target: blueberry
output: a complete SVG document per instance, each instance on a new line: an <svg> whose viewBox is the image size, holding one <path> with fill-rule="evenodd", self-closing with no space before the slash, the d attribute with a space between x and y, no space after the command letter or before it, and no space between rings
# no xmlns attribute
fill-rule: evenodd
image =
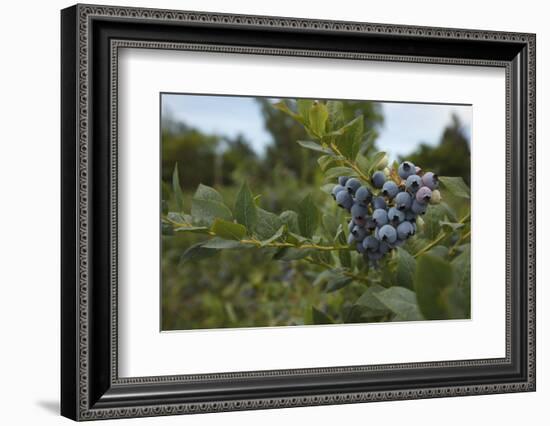
<svg viewBox="0 0 550 426"><path fill-rule="evenodd" d="M349 178L346 176L340 176L338 179L338 184L342 186L345 186L347 181L348 181Z"/></svg>
<svg viewBox="0 0 550 426"><path fill-rule="evenodd" d="M405 240L401 240L398 238L393 244L392 246L395 248L395 247L402 246L405 242Z"/></svg>
<svg viewBox="0 0 550 426"><path fill-rule="evenodd" d="M377 251L368 251L367 250L366 255L369 260L378 260L382 258L384 254Z"/></svg>
<svg viewBox="0 0 550 426"><path fill-rule="evenodd" d="M353 203L353 199L351 195L346 191L341 191L336 194L336 201L339 206L343 208L348 210L352 207Z"/></svg>
<svg viewBox="0 0 550 426"><path fill-rule="evenodd" d="M380 241L378 252L383 255L387 254L391 249L390 243L389 245L388 242L384 241Z"/></svg>
<svg viewBox="0 0 550 426"><path fill-rule="evenodd" d="M365 206L370 202L371 198L371 194L368 188L364 186L361 186L360 188L356 190L355 194L355 198L356 202L361 204Z"/></svg>
<svg viewBox="0 0 550 426"><path fill-rule="evenodd" d="M353 195L354 195L358 188L359 189L361 187L361 183L358 179L354 178L349 178L351 179L348 179L345 186L350 194Z"/></svg>
<svg viewBox="0 0 550 426"><path fill-rule="evenodd" d="M378 236L380 241L384 241L391 244L391 243L395 242L397 238L397 234L396 229L392 226L388 224L383 226L379 229Z"/></svg>
<svg viewBox="0 0 550 426"><path fill-rule="evenodd" d="M372 203L374 209L386 209L387 205L385 199L382 197L378 196L373 198Z"/></svg>
<svg viewBox="0 0 550 426"><path fill-rule="evenodd" d="M354 235L350 233L347 238L347 241L348 245L353 245L351 244L355 243L355 239Z"/></svg>
<svg viewBox="0 0 550 426"><path fill-rule="evenodd" d="M415 174L417 174L417 175L421 173L422 171L422 169L420 167L416 166L415 169Z"/></svg>
<svg viewBox="0 0 550 426"><path fill-rule="evenodd" d="M361 223L364 225L368 213L368 209L360 204L354 203L352 207L351 208L351 212L352 218L356 224Z"/></svg>
<svg viewBox="0 0 550 426"><path fill-rule="evenodd" d="M365 227L366 225L366 217L362 216L358 216L358 217L352 219L353 224L361 227Z"/></svg>
<svg viewBox="0 0 550 426"><path fill-rule="evenodd" d="M432 192L430 188L429 188L425 186L421 188L416 192L416 201L420 202L425 204L429 202L432 196Z"/></svg>
<svg viewBox="0 0 550 426"><path fill-rule="evenodd" d="M412 204L411 209L413 213L422 215L425 214L427 205L425 204L420 203L415 199Z"/></svg>
<svg viewBox="0 0 550 426"><path fill-rule="evenodd" d="M408 209L409 209L412 203L412 199L410 195L406 192L401 192L396 195L395 200L395 204L396 208L402 211Z"/></svg>
<svg viewBox="0 0 550 426"><path fill-rule="evenodd" d="M406 221L405 221L401 223L400 223L397 228L397 233L398 239L403 240L407 239L409 236L414 235L414 230L413 226L410 222Z"/></svg>
<svg viewBox="0 0 550 426"><path fill-rule="evenodd" d="M436 189L432 191L432 195L430 201L431 204L439 204L441 201L441 194L439 190Z"/></svg>
<svg viewBox="0 0 550 426"><path fill-rule="evenodd" d="M399 191L398 187L396 183L392 181L388 181L386 182L385 182L382 188L382 194L387 197L391 199L395 197Z"/></svg>
<svg viewBox="0 0 550 426"><path fill-rule="evenodd" d="M362 227L355 225L351 232L351 233L354 237L356 241L363 241L367 234L366 230Z"/></svg>
<svg viewBox="0 0 550 426"><path fill-rule="evenodd" d="M363 243L362 242L358 242L356 245L356 249L358 251L356 252L363 253L367 250L363 247Z"/></svg>
<svg viewBox="0 0 550 426"><path fill-rule="evenodd" d="M414 174L407 177L406 182L406 189L414 193L415 192L422 186L422 179L417 175L414 175Z"/></svg>
<svg viewBox="0 0 550 426"><path fill-rule="evenodd" d="M416 219L417 214L415 213L411 210L407 210L405 213L405 220L410 221L415 221ZM411 205L412 207L412 202Z"/></svg>
<svg viewBox="0 0 550 426"><path fill-rule="evenodd" d="M363 241L362 243L363 247L367 250L374 251L378 250L379 244L379 242L375 237L371 236L367 236Z"/></svg>
<svg viewBox="0 0 550 426"><path fill-rule="evenodd" d="M374 230L376 227L376 223L372 217L371 216L367 216L365 222L365 228L368 230Z"/></svg>
<svg viewBox="0 0 550 426"><path fill-rule="evenodd" d="M336 197L337 193L345 189L345 187L339 184L338 184L334 186L331 192L333 198L336 199Z"/></svg>
<svg viewBox="0 0 550 426"><path fill-rule="evenodd" d="M349 229L350 233L356 224L352 221L354 220L350 220L348 224L348 231Z"/></svg>
<svg viewBox="0 0 550 426"><path fill-rule="evenodd" d="M382 188L386 180L385 174L381 171L376 171L372 176L372 183L374 187L379 189Z"/></svg>
<svg viewBox="0 0 550 426"><path fill-rule="evenodd" d="M404 161L404 162L400 164L398 168L398 172L399 176L403 179L407 179L409 176L415 174L416 170L414 164L408 161Z"/></svg>
<svg viewBox="0 0 550 426"><path fill-rule="evenodd" d="M372 215L373 220L377 226L382 226L387 224L388 222L388 215L385 209L375 209Z"/></svg>
<svg viewBox="0 0 550 426"><path fill-rule="evenodd" d="M438 180L438 176L432 172L428 172L424 174L422 178L423 184L432 190L437 189L438 187L439 182Z"/></svg>
<svg viewBox="0 0 550 426"><path fill-rule="evenodd" d="M405 219L405 212L401 211L394 207L391 207L388 212L388 218L391 224L396 225L404 221Z"/></svg>

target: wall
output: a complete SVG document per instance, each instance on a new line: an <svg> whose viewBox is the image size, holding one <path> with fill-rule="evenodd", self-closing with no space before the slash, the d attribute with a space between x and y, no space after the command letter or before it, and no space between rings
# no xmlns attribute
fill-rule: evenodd
<svg viewBox="0 0 550 426"><path fill-rule="evenodd" d="M72 4L64 0L5 2L2 7L0 85L1 124L0 187L1 200L0 207L0 318L2 341L0 348L0 387L3 424L68 424L68 420L57 416L59 387L59 66L59 9ZM549 271L545 261L549 255L549 226L544 214L550 203L544 187L546 160L550 152L548 141L550 128L544 118L550 114L548 86L550 33L542 1L460 1L458 7L441 1L399 0L372 3L344 0L333 2L282 0L267 2L240 0L216 0L108 1L104 4L124 4L138 6L377 22L533 32L537 33L538 178L539 221L538 226L538 388L537 393L307 408L150 419L124 420L119 424L180 424L184 421L190 425L235 424L241 425L314 423L320 425L332 425L348 421L373 424L465 425L479 423L481 419L500 425L513 425L528 420L540 425L549 411L544 409L550 398L550 370L547 366L550 317L546 311L549 305L547 284Z"/></svg>

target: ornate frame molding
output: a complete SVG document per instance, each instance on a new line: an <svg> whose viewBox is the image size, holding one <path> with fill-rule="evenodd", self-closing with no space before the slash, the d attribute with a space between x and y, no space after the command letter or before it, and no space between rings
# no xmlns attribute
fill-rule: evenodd
<svg viewBox="0 0 550 426"><path fill-rule="evenodd" d="M73 139L63 140L64 147L74 143L76 163L74 178L75 248L64 262L75 262L76 278L64 282L64 291L73 286L76 305L62 320L75 319L77 335L64 339L75 339L67 345L77 353L73 371L75 382L64 387L78 394L74 402L64 395L64 414L79 420L126 417L317 405L527 391L535 390L535 35L517 33L315 20L117 7L78 5L65 12L69 35L76 37L74 59L76 106L76 127ZM396 390L322 393L302 396L277 396L262 398L240 398L202 402L168 402L153 404L112 404L109 400L103 405L90 388L91 375L95 372L90 363L94 337L91 331L90 298L91 255L92 175L90 156L92 100L91 59L93 21L100 19L119 22L130 21L145 24L212 25L234 28L276 29L285 31L336 34L377 35L375 36L458 41L475 41L516 45L526 50L525 106L524 117L527 137L525 151L527 233L526 238L526 348L525 379L493 384L401 388ZM421 56L270 47L255 47L176 42L111 39L110 44L110 156L111 160L110 177L110 336L111 354L109 370L111 388L179 383L208 382L214 383L221 380L286 376L323 375L421 368L466 367L510 364L512 353L512 266L510 260L512 253L512 183L509 175L506 183L508 195L507 224L506 358L446 362L322 368L318 369L286 370L183 376L170 376L120 379L117 373L117 175L117 92L118 48L144 48L211 51L242 54L291 55L362 60L435 63L504 67L506 71L507 137L507 162L513 162L512 139L517 129L511 128L512 112L512 98L518 89L512 78L516 64L509 60L491 60L454 57Z"/></svg>

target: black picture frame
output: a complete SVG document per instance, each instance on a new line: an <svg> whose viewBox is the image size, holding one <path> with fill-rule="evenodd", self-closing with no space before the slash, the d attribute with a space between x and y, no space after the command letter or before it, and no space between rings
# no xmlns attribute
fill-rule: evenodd
<svg viewBox="0 0 550 426"><path fill-rule="evenodd" d="M535 34L331 21L88 5L76 5L61 11L62 90L61 147L62 174L61 391L61 414L75 420L83 420L239 410L528 391L535 391ZM191 48L231 52L324 57L500 67L506 70L507 197L506 298L507 307L506 354L505 358L370 366L329 366L325 368L179 376L119 378L117 371L117 293L116 270L117 246L116 200L117 186L116 149L116 49L125 46L164 49Z"/></svg>

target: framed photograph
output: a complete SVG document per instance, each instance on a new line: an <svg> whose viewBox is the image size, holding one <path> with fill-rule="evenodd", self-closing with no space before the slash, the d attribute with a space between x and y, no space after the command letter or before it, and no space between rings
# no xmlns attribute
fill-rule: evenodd
<svg viewBox="0 0 550 426"><path fill-rule="evenodd" d="M535 35L486 31L84 5L77 5L61 11L62 85L62 370L61 413L74 420L86 420L529 391L535 391Z"/></svg>

